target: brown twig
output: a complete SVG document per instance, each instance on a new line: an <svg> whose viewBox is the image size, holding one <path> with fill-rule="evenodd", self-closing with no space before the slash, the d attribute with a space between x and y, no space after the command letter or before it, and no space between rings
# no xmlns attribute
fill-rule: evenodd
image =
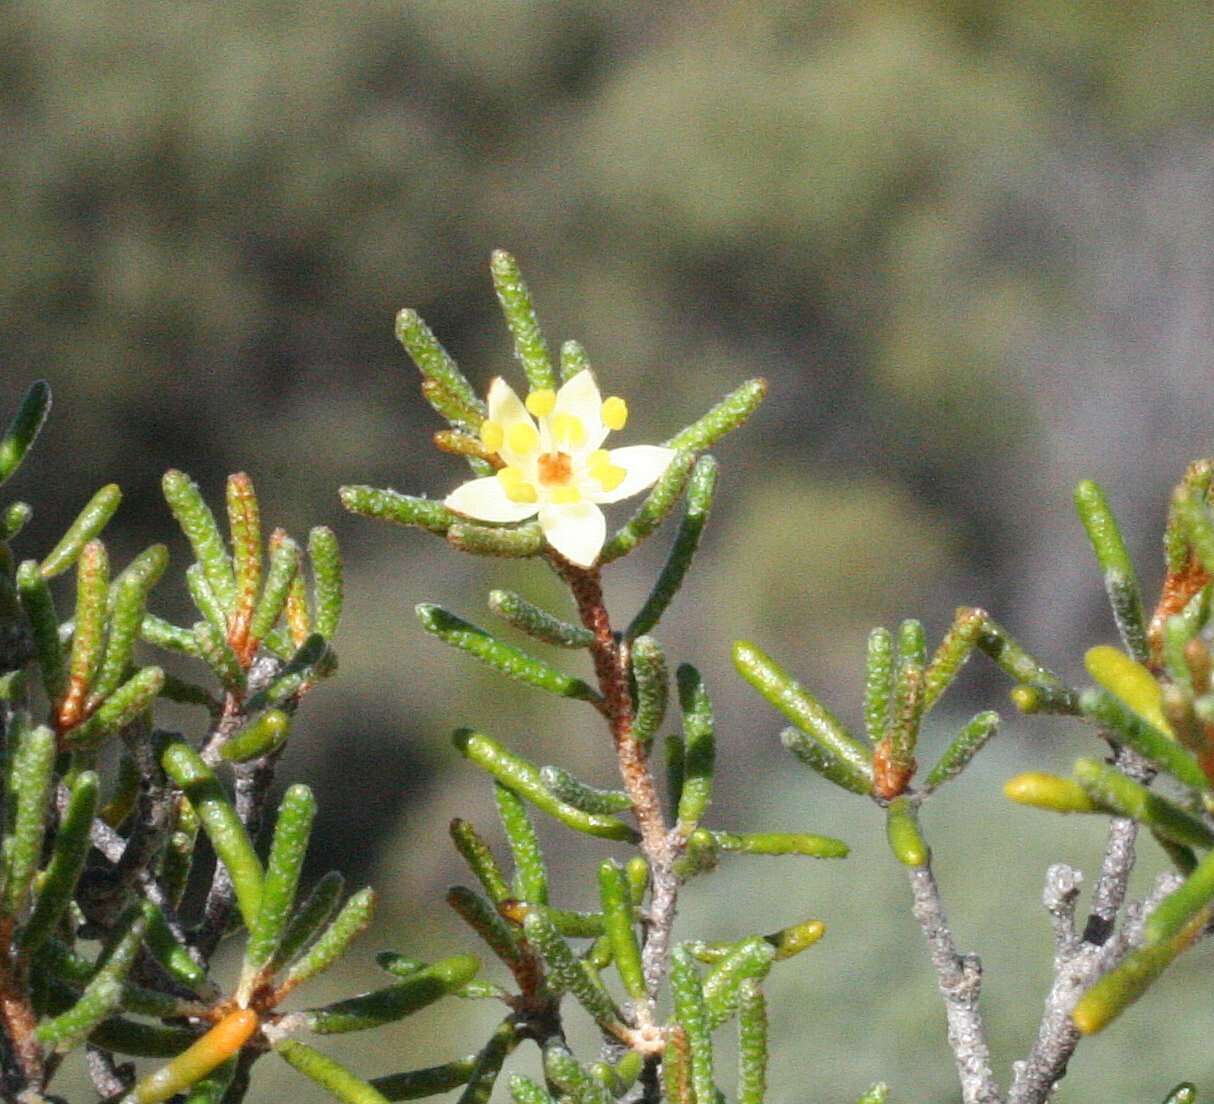
<svg viewBox="0 0 1214 1104"><path fill-rule="evenodd" d="M651 898L642 953L642 966L647 988L652 1001L666 972L679 883L673 867L684 841L667 826L644 745L632 737L633 711L630 687L628 647L613 633L603 597L598 568L582 569L553 556L554 566L570 586L583 624L594 636L590 649L602 700L601 710L610 726L623 785L629 796L641 836L641 849L651 869ZM646 1019L652 1018L652 1008L641 1008L638 1013Z"/></svg>
<svg viewBox="0 0 1214 1104"><path fill-rule="evenodd" d="M13 934L13 917L7 916L0 919L0 1019L3 1023L6 1040L19 1067L27 1088L40 1089L44 1082L44 1055L36 1037L37 1019L29 1003L25 989L13 966L12 938Z"/></svg>

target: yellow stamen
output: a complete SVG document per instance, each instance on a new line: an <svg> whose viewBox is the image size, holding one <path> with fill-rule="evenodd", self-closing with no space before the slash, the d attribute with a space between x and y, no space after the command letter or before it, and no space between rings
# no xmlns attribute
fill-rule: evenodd
<svg viewBox="0 0 1214 1104"><path fill-rule="evenodd" d="M551 419L551 428L553 436L558 444L564 444L575 449L585 443L586 436L585 429L580 419L573 415L561 413Z"/></svg>
<svg viewBox="0 0 1214 1104"><path fill-rule="evenodd" d="M482 424L480 430L480 440L490 452L497 452L501 447L504 441L504 431L499 423L486 419Z"/></svg>
<svg viewBox="0 0 1214 1104"><path fill-rule="evenodd" d="M530 392L525 401L526 408L534 417L544 417L551 413L555 405L556 397L555 392L551 389L541 389Z"/></svg>
<svg viewBox="0 0 1214 1104"><path fill-rule="evenodd" d="M577 487L572 485L555 486L550 492L550 499L553 504L562 505L574 504L581 501L581 494Z"/></svg>
<svg viewBox="0 0 1214 1104"><path fill-rule="evenodd" d="M500 469L496 472L496 476L506 490L513 486L517 485L523 481L523 473L520 468L513 466L508 466Z"/></svg>
<svg viewBox="0 0 1214 1104"><path fill-rule="evenodd" d="M587 460L587 469L592 476L596 478L600 478L602 472L606 471L610 466L610 455L607 449L598 449L591 453Z"/></svg>
<svg viewBox="0 0 1214 1104"><path fill-rule="evenodd" d="M538 501L538 492L532 484L524 482L519 482L506 487L506 495L513 502L525 504L530 504Z"/></svg>
<svg viewBox="0 0 1214 1104"><path fill-rule="evenodd" d="M628 410L626 402L618 396L612 396L603 401L601 411L602 422L610 429L616 431L623 429L627 421L628 415Z"/></svg>
<svg viewBox="0 0 1214 1104"><path fill-rule="evenodd" d="M608 464L601 470L592 473L594 478L600 483L604 491L611 492L620 486L627 474L626 468Z"/></svg>
<svg viewBox="0 0 1214 1104"><path fill-rule="evenodd" d="M516 422L510 426L506 432L506 441L513 452L520 454L525 454L534 450L539 445L539 435L536 429L528 422Z"/></svg>

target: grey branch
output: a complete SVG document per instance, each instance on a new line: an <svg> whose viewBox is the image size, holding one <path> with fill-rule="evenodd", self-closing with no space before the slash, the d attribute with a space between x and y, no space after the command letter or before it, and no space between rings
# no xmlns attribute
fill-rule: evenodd
<svg viewBox="0 0 1214 1104"><path fill-rule="evenodd" d="M1002 1104L1002 1098L992 1072L989 1051L979 1005L981 982L981 963L976 955L961 955L957 950L943 908L938 887L929 864L909 870L913 899L913 913L927 939L940 990L945 1004L949 1043L954 1055L961 1084L963 1104Z"/></svg>
<svg viewBox="0 0 1214 1104"><path fill-rule="evenodd" d="M1135 860L1136 822L1116 816L1110 820L1102 864L1082 938L1074 938L1074 904L1082 876L1062 863L1050 867L1042 900L1053 919L1055 936L1055 977L1045 1001L1045 1007L1032 1051L1027 1059L1016 1063L1007 1104L1042 1104L1062 1078L1080 1037L1070 1015L1077 1001L1099 976L1118 963L1140 937L1141 919L1177 882L1174 876L1163 875L1143 906L1127 906L1121 930L1114 935ZM1130 750L1120 747L1114 754L1114 763L1133 779L1146 782L1155 774L1151 766Z"/></svg>

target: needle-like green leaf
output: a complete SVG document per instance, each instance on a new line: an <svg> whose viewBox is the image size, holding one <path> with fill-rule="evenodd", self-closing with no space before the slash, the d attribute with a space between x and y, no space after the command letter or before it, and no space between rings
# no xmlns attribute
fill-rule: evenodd
<svg viewBox="0 0 1214 1104"><path fill-rule="evenodd" d="M284 1039L275 1044L274 1049L286 1062L299 1072L322 1087L344 1104L387 1104L391 1098L385 1096L370 1083L360 1078L340 1063L298 1040Z"/></svg>
<svg viewBox="0 0 1214 1104"><path fill-rule="evenodd" d="M700 451L708 448L719 439L744 424L753 413L766 395L767 381L761 377L746 382L729 394L699 419L666 442L667 447L683 450Z"/></svg>
<svg viewBox="0 0 1214 1104"><path fill-rule="evenodd" d="M1074 496L1076 508L1104 576L1105 585L1116 623L1127 652L1139 662L1146 662L1149 655L1142 598L1136 574L1119 527L1100 486L1093 481L1084 480L1077 485Z"/></svg>
<svg viewBox="0 0 1214 1104"><path fill-rule="evenodd" d="M246 926L252 929L256 923L262 900L263 870L244 825L228 799L215 775L191 746L175 740L162 751L161 761L167 775L184 792L206 832L217 855L228 871L235 889L237 902Z"/></svg>
<svg viewBox="0 0 1214 1104"><path fill-rule="evenodd" d="M595 702L599 696L584 680L565 674L543 661L508 644L436 605L422 603L415 608L419 619L426 630L450 645L473 656L508 677L560 696Z"/></svg>
<svg viewBox="0 0 1214 1104"><path fill-rule="evenodd" d="M556 386L556 378L547 344L539 325L529 292L513 256L502 250L496 250L492 255L490 265L494 285L504 315L514 341L515 356L520 361L531 390L551 389Z"/></svg>
<svg viewBox="0 0 1214 1104"><path fill-rule="evenodd" d="M7 481L17 469L42 428L50 409L52 400L50 385L44 380L39 380L31 384L0 441L0 483Z"/></svg>
<svg viewBox="0 0 1214 1104"><path fill-rule="evenodd" d="M342 504L348 511L365 517L376 518L407 526L420 527L439 535L445 535L451 525L460 519L437 500L405 495L390 489L380 489L359 485L340 487L339 494Z"/></svg>
<svg viewBox="0 0 1214 1104"><path fill-rule="evenodd" d="M622 821L609 817L585 813L555 798L543 783L538 770L534 765L506 750L502 745L485 735L469 729L459 729L454 736L455 747L468 759L484 769L508 789L529 801L537 808L578 831L599 837L633 842L638 838L637 833Z"/></svg>
<svg viewBox="0 0 1214 1104"><path fill-rule="evenodd" d="M740 673L764 698L837 760L841 770L852 776L854 787L864 786L864 792L871 792L872 780L871 752L850 735L842 724L826 708L758 647L745 641L735 642L733 650L734 663Z"/></svg>
<svg viewBox="0 0 1214 1104"><path fill-rule="evenodd" d="M681 522L669 555L645 603L635 616L625 632L626 639L632 640L651 631L657 624L676 595L691 565L710 511L716 484L718 465L711 456L703 456L696 463L689 478L687 492L687 509Z"/></svg>

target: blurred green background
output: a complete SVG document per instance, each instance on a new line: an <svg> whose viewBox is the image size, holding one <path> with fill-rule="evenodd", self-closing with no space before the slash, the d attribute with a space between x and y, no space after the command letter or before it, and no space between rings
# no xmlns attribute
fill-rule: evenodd
<svg viewBox="0 0 1214 1104"><path fill-rule="evenodd" d="M490 585L514 585L536 600L558 598L539 567L462 560L431 539L344 516L334 490L347 481L443 495L464 473L427 443L437 425L391 332L395 309L416 306L479 386L514 369L485 268L491 248L511 249L528 276L551 341L582 339L607 390L630 399L632 441L666 438L744 376L768 376L771 399L749 427L723 445L720 503L696 576L664 625L672 657L700 663L716 696L723 767L718 824L831 831L856 846L847 864L739 860L687 891L685 934L739 935L741 918L712 899L753 901L761 930L817 914L832 928L824 944L778 971L773 1102L847 1101L882 1076L902 1102L955 1099L941 1011L900 877L869 815L779 752L776 721L730 671L732 638L759 639L854 721L865 631L914 613L938 635L959 603L984 605L1073 679L1083 646L1113 639L1099 584L1068 498L1080 476L1106 483L1151 589L1158 585L1157 537L1168 489L1188 459L1210 451L1214 270L1214 11L1205 0L1111 4L1075 0L635 4L595 2L137 3L6 3L0 21L2 407L11 410L30 378L48 376L57 396L50 430L14 488L39 508L21 550L38 555L101 482L118 480L127 498L110 535L118 561L172 530L157 484L165 467L186 468L218 502L227 471L252 473L271 524L335 526L348 556L349 594L338 681L308 701L283 773L315 784L324 811L313 874L333 865L384 889L383 911L355 973L326 981L333 996L373 982L372 950L386 946L435 954L467 943L440 901L457 872L444 833L454 813L490 822L489 790L446 742L454 723L479 724L533 756L609 780L609 752L581 711L506 689L422 634L411 607L434 599L478 620ZM1040 879L1051 860L1095 866L1099 828L1006 808L998 784L1025 765L1062 768L1093 743L1056 722L1011 719L988 759L935 803L927 817L960 943L987 956L987 999L999 1072L1028 1049L1051 964ZM1183 1076L1214 1092L1208 952L1199 952L1102 1039L1083 1045L1060 1099L1154 1101ZM350 1038L330 1047L369 1076L464 1053L480 1043L462 1005L428 1012L381 1039ZM630 612L663 554L662 540L608 573L610 601ZM967 707L1005 706L1004 684L975 663L934 735L939 742ZM564 892L577 904L597 847L562 844ZM184 617L185 542L172 538L176 569L154 599L160 612ZM322 1099L265 1063L258 1099Z"/></svg>

